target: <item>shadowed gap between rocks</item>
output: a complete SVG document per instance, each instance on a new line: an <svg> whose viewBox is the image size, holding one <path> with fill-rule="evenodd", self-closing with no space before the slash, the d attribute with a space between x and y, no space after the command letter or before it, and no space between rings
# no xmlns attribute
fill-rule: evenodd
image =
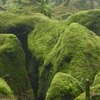
<svg viewBox="0 0 100 100"><path fill-rule="evenodd" d="M29 34L31 30L29 30L27 31L23 25L21 26L20 24L20 27L16 26L18 27L13 27L8 30L8 33L12 33L17 36L17 37L20 41L22 45L23 51L24 49L26 61L25 66L27 70L31 84L34 91L36 97L37 97L38 85L38 62L35 57L33 57L31 53L28 49L27 39L28 37L27 38L28 34L28 32Z"/></svg>

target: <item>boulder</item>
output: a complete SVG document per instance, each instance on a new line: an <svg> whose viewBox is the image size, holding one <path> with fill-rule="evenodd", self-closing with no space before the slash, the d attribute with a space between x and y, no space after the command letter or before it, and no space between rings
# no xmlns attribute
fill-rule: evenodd
<svg viewBox="0 0 100 100"><path fill-rule="evenodd" d="M28 98L32 98L34 100L34 94L31 86L30 83L28 76L28 74L25 67L25 56L24 52L22 48L22 46L20 42L16 36L12 34L0 34L0 77L2 77L6 75L8 75L6 78L5 76L5 80L7 83L11 88L15 95L19 96L17 97Z"/></svg>
<svg viewBox="0 0 100 100"><path fill-rule="evenodd" d="M56 76L54 76L50 86L46 94L46 96L45 100L71 100L75 97L79 95L81 91L80 88L80 82L72 76L68 74L60 72L59 72L54 75Z"/></svg>

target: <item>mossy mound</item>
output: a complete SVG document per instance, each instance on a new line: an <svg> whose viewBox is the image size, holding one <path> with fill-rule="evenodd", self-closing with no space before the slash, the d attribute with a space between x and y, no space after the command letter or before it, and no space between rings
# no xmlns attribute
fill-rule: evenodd
<svg viewBox="0 0 100 100"><path fill-rule="evenodd" d="M90 30L91 30L98 35L100 35L100 10L96 9L92 10L79 12L75 14L74 14L67 19L64 23L64 24L68 24L68 25L74 22L77 23L78 23L86 27Z"/></svg>
<svg viewBox="0 0 100 100"><path fill-rule="evenodd" d="M1 29L0 27L0 33L11 33L24 34L29 32L34 29L34 25L32 19L34 18L32 16L28 16L22 15L24 16L19 16L18 12L17 14L8 13L0 12L0 25Z"/></svg>
<svg viewBox="0 0 100 100"><path fill-rule="evenodd" d="M100 51L100 37L95 34L94 33L83 26L80 26L82 25L75 23L71 23L73 24L70 24L60 36L58 39L58 40L51 51L49 52L48 53L45 57L43 65L40 69L39 72L39 93L43 95L42 93L44 93L44 96L49 87L52 80L55 74L60 71L65 73L70 74L77 79L83 83L87 79L93 80L94 76L100 71L99 63L100 65L100 55L99 57ZM43 35L42 39L44 37ZM33 47L35 46L30 46ZM39 50L41 50L40 48Z"/></svg>
<svg viewBox="0 0 100 100"><path fill-rule="evenodd" d="M28 76L25 66L25 55L20 42L16 36L12 34L0 34L0 76L2 77L6 75L8 75L10 76L6 78L6 81L14 92L14 94L21 98L21 97L24 98L34 98L33 95L34 94L31 87ZM28 95L23 95L26 94Z"/></svg>
<svg viewBox="0 0 100 100"><path fill-rule="evenodd" d="M46 94L46 99L44 100L64 100L62 99L66 100L64 99L68 100L67 99L69 100L74 98L80 94L81 90L79 90L80 88L80 82L70 75L60 72L58 72L53 78L53 79L49 88Z"/></svg>
<svg viewBox="0 0 100 100"><path fill-rule="evenodd" d="M37 59L41 61L41 60L45 58L45 57L52 49L56 43L58 39L58 36L59 38L61 32L60 31L59 25L56 24L60 24L58 22L54 21L51 20L45 17L38 17L34 19L37 21L37 22L35 26L34 25L34 30L29 34L28 35L28 46L29 50L34 54L32 55L35 55Z"/></svg>
<svg viewBox="0 0 100 100"><path fill-rule="evenodd" d="M8 85L4 80L0 78L0 100L17 100L15 96L14 96L12 91Z"/></svg>

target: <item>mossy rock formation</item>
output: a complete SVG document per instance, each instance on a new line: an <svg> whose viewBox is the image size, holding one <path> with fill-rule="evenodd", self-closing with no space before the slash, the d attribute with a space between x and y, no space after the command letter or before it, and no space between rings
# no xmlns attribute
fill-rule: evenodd
<svg viewBox="0 0 100 100"><path fill-rule="evenodd" d="M5 34L1 34L0 37L0 67L2 71L0 72L1 76L8 74L10 75L11 82L8 81L8 83L11 88L15 93L16 94L21 95L26 94L30 96L28 93L31 91L31 87L28 79L27 74L25 67L25 56L20 43L16 36L21 40L23 37L19 38L20 34L23 34L27 36L25 41L29 40L25 44L23 41L22 46L26 44L28 48L31 54L31 55L30 59L27 59L29 65L28 66L28 72L30 77L31 75L31 81L33 89L36 87L35 93L39 100L43 100L45 99L47 91L52 84L51 83L55 75L59 72L60 72L71 75L73 78L74 76L77 81L81 81L81 83L85 83L84 82L87 78L93 80L94 76L100 71L100 37L98 36L100 31L99 27L100 21L99 14L100 16L100 10L90 10L92 11L87 11L74 14L69 17L66 21L60 22L55 21L51 19L49 19L40 14L36 14L36 15L32 13L31 16L27 16L28 13L24 12L20 14L20 11L18 14L6 13L0 12L0 33L8 33L9 35ZM77 90L83 89L81 84L81 88ZM12 35L9 33L12 33L16 35ZM22 83L19 82L23 79ZM27 94L27 88L29 91ZM23 78L27 77L26 80ZM23 77L18 77L21 76ZM20 94L19 93L20 90Z"/></svg>
<svg viewBox="0 0 100 100"><path fill-rule="evenodd" d="M78 23L86 27L90 30L92 30L95 34L100 35L100 10L98 9L93 9L95 10L91 10L79 12L75 14L74 14L67 19L64 23L64 24L68 24L69 26L69 24L74 22L77 23Z"/></svg>
<svg viewBox="0 0 100 100"><path fill-rule="evenodd" d="M83 82L81 83L85 83L84 82L87 78L92 80L94 77L100 70L99 63L100 65L100 55L99 57L100 49L100 37L98 36L94 33L83 26L80 26L82 25L75 23L73 23L71 24L65 28L65 31L59 37L55 37L59 40L57 40L55 46L54 44L52 49L49 45L50 49L46 48L48 47L47 42L44 42L45 40L44 37L46 38L46 35L41 34L39 35L38 34L34 37L32 37L36 34L35 32L37 31L33 31L33 35L32 32L29 36L29 38L31 51L33 51L33 54L35 54L37 58L40 58L40 60L43 64L44 65L40 64L39 71L39 83L38 92L40 97L43 96L45 97L47 91L53 78L56 73L60 71L65 73L70 74L78 80ZM36 36L41 36L39 37L41 38L36 38L40 40L41 41L36 42L36 45L35 42L32 43L32 40L33 40L34 41ZM49 50L48 52L45 52L46 49ZM42 43L43 41L44 43L44 46ZM46 41L48 41L48 39L46 39ZM30 38L32 38L33 39L31 40ZM39 46L39 47L37 46L38 44ZM61 30L60 32L62 32ZM50 50L51 48L51 52Z"/></svg>
<svg viewBox="0 0 100 100"><path fill-rule="evenodd" d="M5 81L1 78L0 79L0 100L17 100L17 99L13 94L13 92Z"/></svg>
<svg viewBox="0 0 100 100"><path fill-rule="evenodd" d="M6 81L14 92L14 94L18 96L18 97L23 99L24 98L30 98L34 99L33 93L34 94L30 84L27 72L25 66L25 55L20 42L16 36L12 34L0 34L0 76L2 77L6 75L10 75L5 79ZM28 95L23 95L26 94Z"/></svg>
<svg viewBox="0 0 100 100"><path fill-rule="evenodd" d="M79 95L81 91L80 89L79 91L80 86L80 82L76 79L70 75L60 72L58 72L54 77L48 90L46 94L46 99L44 100L66 100L64 99L69 100L70 100L75 97Z"/></svg>

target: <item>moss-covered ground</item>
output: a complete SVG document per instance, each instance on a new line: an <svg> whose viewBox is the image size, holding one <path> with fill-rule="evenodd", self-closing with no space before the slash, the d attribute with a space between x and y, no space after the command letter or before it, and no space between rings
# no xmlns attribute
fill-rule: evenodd
<svg viewBox="0 0 100 100"><path fill-rule="evenodd" d="M19 10L15 8L10 11L6 13L2 11L0 13L0 76L5 76L3 75L9 74L10 77L6 80L14 93L14 94L24 98L26 97L34 99L34 94L30 85L29 79L28 76L32 78L30 78L32 83L33 90L35 90L35 95L38 99L39 100L60 100L65 99L69 97L68 95L72 95L71 96L70 100L75 98L84 91L84 83L86 79L94 80L95 75L99 72L100 72L100 37L98 36L100 32L99 26L100 24L100 10L93 10L81 12L72 15L62 22L59 22L53 19L49 19L49 18L41 14L37 13L27 12L27 10L21 9ZM22 45L18 39L21 34L23 34L27 35L27 41L25 42L29 51L31 55L31 57L28 62L29 62L29 66L28 67L27 65L28 75L25 67L25 56L24 52L22 48ZM55 95L51 95L55 91L56 91ZM75 83L79 83L80 88L77 86L79 85ZM58 91L54 90L56 89L60 90ZM28 5L29 9L31 8ZM36 90L34 89L35 87L36 86ZM94 87L95 88L96 84Z"/></svg>

